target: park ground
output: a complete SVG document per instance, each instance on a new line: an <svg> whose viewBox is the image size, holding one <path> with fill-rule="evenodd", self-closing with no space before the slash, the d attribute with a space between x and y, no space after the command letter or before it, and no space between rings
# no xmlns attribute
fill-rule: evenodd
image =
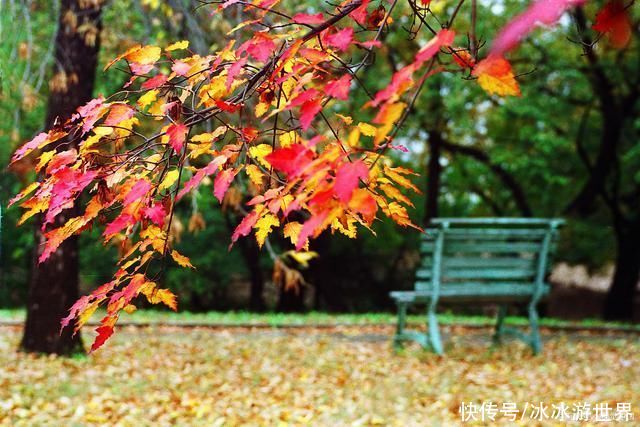
<svg viewBox="0 0 640 427"><path fill-rule="evenodd" d="M599 324L570 325L549 321L543 331L545 346L543 354L535 357L521 342L508 342L499 349L490 348L490 332L482 318L445 318L446 356L440 357L411 345L397 355L391 349L392 315L374 315L335 317L325 314L250 317L246 314L164 315L143 312L131 317L143 326L123 326L103 348L87 357L64 358L16 353L22 327L15 323L23 313L4 311L0 315L0 425L22 426L45 425L83 426L87 425L158 426L308 425L337 426L372 425L410 426L461 425L460 403L516 403L520 411L543 402L550 418L553 404L607 404L614 408L619 403L630 403L637 423L640 416L640 343L638 331L620 328L603 329ZM554 425L553 420L532 421L528 411L519 425ZM512 424L500 412L495 419L505 425ZM83 331L87 342L92 332L88 328Z"/></svg>

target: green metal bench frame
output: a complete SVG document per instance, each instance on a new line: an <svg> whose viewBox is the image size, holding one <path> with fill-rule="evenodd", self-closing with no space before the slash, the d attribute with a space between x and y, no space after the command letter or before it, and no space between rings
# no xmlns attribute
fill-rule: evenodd
<svg viewBox="0 0 640 427"><path fill-rule="evenodd" d="M500 303L493 342L499 345L504 334L513 335L531 346L535 355L542 350L536 305L549 291L550 287L545 282L550 257L555 247L559 227L565 222L560 219L521 218L441 218L432 220L432 228L427 229L421 247L422 263L417 275L413 291L397 291L389 293L398 306L398 320L393 347L401 347L404 341L415 341L441 355L443 350L436 314L437 305L440 300ZM530 327L530 333L526 334L521 330L504 326L508 303L527 302ZM427 304L427 331L423 332L406 330L407 307L415 303Z"/></svg>

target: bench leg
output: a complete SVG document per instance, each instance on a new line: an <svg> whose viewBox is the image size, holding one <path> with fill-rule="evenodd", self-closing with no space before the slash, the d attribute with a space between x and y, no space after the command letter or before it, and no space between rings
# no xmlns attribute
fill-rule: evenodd
<svg viewBox="0 0 640 427"><path fill-rule="evenodd" d="M393 342L394 349L401 349L402 347L403 338L402 336L404 332L406 322L407 302L397 302L398 308L398 319L396 331Z"/></svg>
<svg viewBox="0 0 640 427"><path fill-rule="evenodd" d="M539 317L537 311L535 302L530 303L528 308L530 325L531 332L530 333L530 344L532 348L534 354L539 354L542 349L542 345L541 341L538 321Z"/></svg>
<svg viewBox="0 0 640 427"><path fill-rule="evenodd" d="M504 331L504 319L506 315L507 311L507 305L503 304L499 306L495 332L493 336L493 345L497 345L501 344L502 338Z"/></svg>
<svg viewBox="0 0 640 427"><path fill-rule="evenodd" d="M439 330L436 314L436 309L437 301L432 301L429 306L428 313L428 330L429 342L433 351L437 354L442 355L443 353L443 348L440 335Z"/></svg>

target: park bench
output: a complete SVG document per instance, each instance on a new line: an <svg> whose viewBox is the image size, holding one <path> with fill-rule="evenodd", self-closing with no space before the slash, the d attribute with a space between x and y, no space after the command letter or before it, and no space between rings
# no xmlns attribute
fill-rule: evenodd
<svg viewBox="0 0 640 427"><path fill-rule="evenodd" d="M497 218L440 218L432 220L432 225L423 236L421 246L422 262L416 273L414 291L395 291L390 294L398 306L398 322L394 342L395 347L401 346L404 341L413 340L441 355L443 350L436 314L438 302L442 301L495 303L499 304L494 343L498 344L504 334L514 335L528 343L536 354L542 350L538 322L537 304L549 291L550 287L545 281L550 255L555 248L558 229L564 222L559 219ZM528 335L518 329L506 327L504 321L508 305L514 303L527 303L530 331ZM416 303L426 304L428 324L426 332L411 331L405 330L407 307Z"/></svg>

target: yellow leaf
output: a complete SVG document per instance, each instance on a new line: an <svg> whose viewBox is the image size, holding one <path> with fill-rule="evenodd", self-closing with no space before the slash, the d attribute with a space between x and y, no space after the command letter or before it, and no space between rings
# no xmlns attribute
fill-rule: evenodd
<svg viewBox="0 0 640 427"><path fill-rule="evenodd" d="M188 40L184 40L182 41L176 42L170 45L165 48L165 51L170 51L187 49L189 45L189 41Z"/></svg>
<svg viewBox="0 0 640 427"><path fill-rule="evenodd" d="M245 171L251 182L257 186L261 186L263 182L264 175L256 165L252 164L245 166Z"/></svg>
<svg viewBox="0 0 640 427"><path fill-rule="evenodd" d="M195 268L191 263L188 257L182 255L175 250L172 250L171 255L175 262L176 261L180 266L184 267Z"/></svg>
<svg viewBox="0 0 640 427"><path fill-rule="evenodd" d="M171 187L176 181L179 175L179 170L175 169L168 172L163 180L159 185L158 190L162 191Z"/></svg>
<svg viewBox="0 0 640 427"><path fill-rule="evenodd" d="M160 58L161 52L161 48L156 46L143 46L128 52L124 57L130 62L144 65L153 64Z"/></svg>
<svg viewBox="0 0 640 427"><path fill-rule="evenodd" d="M347 142L350 147L354 147L358 146L360 138L361 133L359 129L360 128L353 128L349 135Z"/></svg>
<svg viewBox="0 0 640 427"><path fill-rule="evenodd" d="M137 105L143 110L146 106L155 101L159 92L156 88L147 92L140 97L137 101Z"/></svg>
<svg viewBox="0 0 640 427"><path fill-rule="evenodd" d="M158 252L163 253L166 242L166 233L158 227L154 225L150 225L144 230L140 232L140 237L143 239L148 239L154 249Z"/></svg>
<svg viewBox="0 0 640 427"><path fill-rule="evenodd" d="M337 218L333 220L331 225L331 229L337 231L346 236L352 239L356 238L357 234L357 229L356 225L357 223L356 219L350 217L346 219L346 226Z"/></svg>
<svg viewBox="0 0 640 427"><path fill-rule="evenodd" d="M501 57L490 56L478 63L474 69L472 74L478 78L478 83L488 94L496 94L500 96L521 96L519 87L512 70L510 63L505 59Z"/></svg>
<svg viewBox="0 0 640 427"><path fill-rule="evenodd" d="M399 102L397 103L384 105L380 113L380 119L379 121L382 126L379 127L374 138L374 143L378 144L384 141L386 137L393 128L394 123L401 117L406 105L405 103Z"/></svg>
<svg viewBox="0 0 640 427"><path fill-rule="evenodd" d="M377 131L377 128L369 124L362 122L358 124L358 128L361 132L363 134L366 136L375 136Z"/></svg>
<svg viewBox="0 0 640 427"><path fill-rule="evenodd" d="M260 248L262 247L267 237L272 231L272 227L276 227L280 225L279 219L272 214L267 212L266 214L259 219L256 223L254 227L256 230L255 235Z"/></svg>
<svg viewBox="0 0 640 427"><path fill-rule="evenodd" d="M96 310L98 306L98 301L96 301L86 306L84 310L78 315L76 322L75 331L79 330L91 317Z"/></svg>
<svg viewBox="0 0 640 427"><path fill-rule="evenodd" d="M289 251L285 253L295 260L300 266L304 268L308 268L309 264L308 264L310 260L318 257L318 253L313 251L298 252L296 251Z"/></svg>
<svg viewBox="0 0 640 427"><path fill-rule="evenodd" d="M255 115L256 117L260 117L264 115L268 110L271 105L272 104L264 102L260 102L256 104L255 111Z"/></svg>
<svg viewBox="0 0 640 427"><path fill-rule="evenodd" d="M212 132L199 134L192 137L190 141L197 142L212 142L221 136L226 132L227 128L226 126L220 126Z"/></svg>
<svg viewBox="0 0 640 427"><path fill-rule="evenodd" d="M294 131L290 131L280 135L279 140L280 146L283 148L287 147L298 142L299 139L297 133Z"/></svg>
<svg viewBox="0 0 640 427"><path fill-rule="evenodd" d="M287 223L284 227L283 232L284 237L289 239L293 245L296 245L298 240L299 234L302 228L302 224L296 221L292 221ZM308 249L308 241L304 249Z"/></svg>
<svg viewBox="0 0 640 427"><path fill-rule="evenodd" d="M166 289L158 289L152 293L151 297L148 297L149 303L156 304L161 302L171 308L172 310L177 311L177 306L176 297L170 290Z"/></svg>
<svg viewBox="0 0 640 427"><path fill-rule="evenodd" d="M47 151L42 153L39 159L38 163L35 168L36 171L40 171L53 157L56 153L56 150L50 150L52 151Z"/></svg>
<svg viewBox="0 0 640 427"><path fill-rule="evenodd" d="M270 169L271 165L263 158L268 155L272 152L272 147L267 144L258 144L260 145L249 147L249 155L263 166L266 168Z"/></svg>
<svg viewBox="0 0 640 427"><path fill-rule="evenodd" d="M336 116L342 120L346 125L350 125L354 122L353 121L352 117L343 115L336 113Z"/></svg>
<svg viewBox="0 0 640 427"><path fill-rule="evenodd" d="M123 306L123 311L124 311L129 314L131 314L137 310L137 308L136 306L132 304L129 304L124 307Z"/></svg>

